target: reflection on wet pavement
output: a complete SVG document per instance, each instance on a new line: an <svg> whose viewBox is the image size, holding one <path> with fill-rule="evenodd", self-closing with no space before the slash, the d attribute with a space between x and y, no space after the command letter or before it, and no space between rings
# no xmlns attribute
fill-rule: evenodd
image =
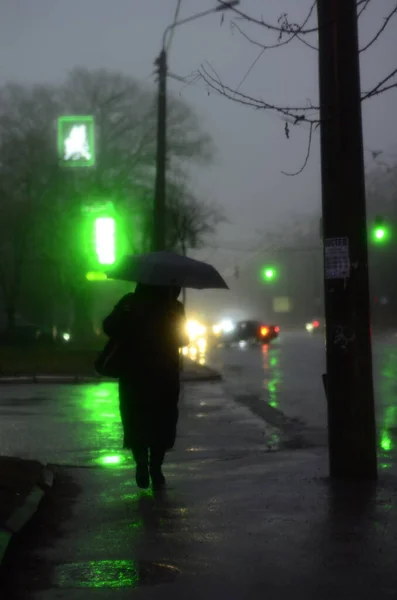
<svg viewBox="0 0 397 600"><path fill-rule="evenodd" d="M244 398L244 403L251 406L256 414L261 414L259 405L265 405L282 413L308 434L314 445L326 445L327 409L321 376L325 371L325 353L324 342L321 337L308 336L298 333L283 334L275 343L256 348L211 350L207 359L208 363L221 371L228 390L237 398ZM384 336L373 340L374 367L374 384L375 388L380 465L384 469L390 468L391 458L397 447L397 339Z"/></svg>
<svg viewBox="0 0 397 600"><path fill-rule="evenodd" d="M31 458L55 464L113 469L133 469L132 455L122 450L122 429L119 414L117 383L103 383L74 386L36 385L31 386L23 385L8 386L0 401L0 451L5 455ZM290 436L290 422L296 425L292 436L301 432L310 437L311 445L326 446L326 405L321 379L324 366L323 340L291 334L270 345L252 349L228 349L216 350L206 348L189 350L197 358L222 371L227 391L267 422L266 432L269 436L268 447L276 450L279 446L278 431ZM376 393L379 458L382 469L390 468L397 445L397 345L394 339L374 342L374 380ZM214 417L219 407L209 406L206 398L199 398L195 406L194 417L200 421ZM188 453L197 455L205 451L206 444L187 443ZM295 447L307 447L300 440Z"/></svg>
<svg viewBox="0 0 397 600"><path fill-rule="evenodd" d="M183 356L189 357L192 361L197 362L202 365L205 365L207 361L208 345L206 338L199 338L193 342L188 346L182 349Z"/></svg>
<svg viewBox="0 0 397 600"><path fill-rule="evenodd" d="M113 448L120 447L121 429L121 425L118 407L118 387L113 383L107 383L105 382L100 385L90 385L82 387L83 395L82 407L85 412L84 419L91 423L95 423L95 430L90 434L95 438L101 440L102 444L105 442L105 448L99 450L93 462L102 466L119 467L126 466L130 467L133 461L132 457L127 454L116 453L112 451Z"/></svg>
<svg viewBox="0 0 397 600"><path fill-rule="evenodd" d="M111 382L75 385L23 385L7 386L8 399L0 400L0 452L5 455L36 459L46 463L74 466L132 469L133 459L131 454L122 450L122 428L119 413L118 384ZM10 411L11 398L14 409Z"/></svg>
<svg viewBox="0 0 397 600"><path fill-rule="evenodd" d="M64 588L83 588L98 589L105 588L112 589L128 587L133 588L139 586L164 584L172 582L179 573L177 569L171 566L162 564L153 564L146 562L131 560L102 560L100 561L91 561L79 563L71 563L62 565L57 569L55 581L58 586Z"/></svg>
<svg viewBox="0 0 397 600"><path fill-rule="evenodd" d="M388 347L383 350L380 357L380 376L375 381L380 409L378 412L378 421L377 425L378 433L380 466L383 470L392 467L392 451L396 449L397 431L397 352L395 348Z"/></svg>
<svg viewBox="0 0 397 600"><path fill-rule="evenodd" d="M269 429L247 409L225 397L219 385L191 385L181 408L181 427L176 450L167 459L166 466L170 487L161 497L150 491L138 491L134 481L131 456L121 451L122 439L118 408L117 384L105 383L95 385L19 387L8 388L11 396L20 399L13 418L0 416L0 437L16 454L20 452L21 440L31 432L25 451L36 457L39 450L44 461L66 463L99 468L58 469L59 473L69 472L80 492L67 495L68 517L59 520L62 530L52 544L35 550L28 569L22 570L17 556L13 572L31 578L30 588L41 598L85 598L91 596L129 598L131 592L158 598L263 598L265 589L269 598L296 596L300 598L395 598L395 487L393 482L367 497L356 483L348 489L328 485L325 452L312 451L267 453L264 432ZM298 384L302 376L304 389L310 389L298 362L281 345L240 355L260 373L261 400L269 412L278 414L289 402L288 377ZM395 401L397 354L385 348L376 366L382 376L378 406L378 424L382 465L390 465L395 443ZM302 354L312 370L319 349L309 343ZM312 404L300 395L299 406L302 416L310 412ZM377 592L385 580L390 587L389 595ZM214 583L221 581L219 593L214 593ZM163 590L160 585L170 583L176 587ZM31 416L17 416L21 408ZM158 590L145 589L159 583ZM45 531L45 516L39 530ZM229 360L237 361L235 352Z"/></svg>
<svg viewBox="0 0 397 600"><path fill-rule="evenodd" d="M268 403L271 407L276 408L278 407L278 392L281 379L281 371L279 367L279 358L280 350L278 347L270 349L269 345L264 345L262 348L263 361L264 379L264 389L268 397Z"/></svg>

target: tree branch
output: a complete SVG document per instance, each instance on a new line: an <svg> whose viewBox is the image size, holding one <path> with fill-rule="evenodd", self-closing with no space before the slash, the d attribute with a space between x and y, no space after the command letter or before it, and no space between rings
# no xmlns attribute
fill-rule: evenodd
<svg viewBox="0 0 397 600"><path fill-rule="evenodd" d="M311 111L318 112L320 107L312 105L304 106L279 106L254 97L239 91L239 87L248 75L248 73L236 89L231 88L223 83L213 67L209 65L215 76L210 73L202 64L197 73L204 81L208 87L223 96L238 103L260 110L268 110L279 113L294 120L294 125L304 121L310 123L320 123L319 117L314 118L308 115ZM373 89L362 94L360 99L363 101L397 87L397 82L385 85L388 81L397 75L397 69L394 69L391 73L381 80ZM254 67L255 61L250 70Z"/></svg>
<svg viewBox="0 0 397 600"><path fill-rule="evenodd" d="M394 69L391 73L382 80L371 90L365 93L361 96L361 100L365 100L369 98L380 94L390 89L397 87L397 82L393 84L386 86L383 85L392 78L397 76L397 69Z"/></svg>
<svg viewBox="0 0 397 600"><path fill-rule="evenodd" d="M308 142L307 150L306 154L305 159L301 167L298 171L290 173L289 172L281 171L284 175L289 176L296 176L303 172L303 171L307 165L310 155L312 142L312 138L314 123L310 123L309 137Z"/></svg>
<svg viewBox="0 0 397 600"><path fill-rule="evenodd" d="M317 28L304 29L317 3L317 0L315 0L309 12L309 14L305 19L301 25L295 24L291 24L287 21L283 21L283 25L275 25L262 19L264 18L258 19L251 16L235 7L230 7L229 3L222 0L218 0L219 3L233 11L240 19L265 28L271 31L279 33L280 35L287 34L301 33L303 34L316 32ZM278 20L282 21L282 17Z"/></svg>
<svg viewBox="0 0 397 600"><path fill-rule="evenodd" d="M317 123L319 119L312 119L306 115L311 111L318 111L319 107L311 105L307 106L279 106L266 102L262 100L237 91L222 83L215 70L210 66L216 76L213 76L202 64L199 73L202 78L208 86L221 95L240 103L258 109L265 109L280 113L286 116L291 117L295 120L295 124L301 121Z"/></svg>
<svg viewBox="0 0 397 600"><path fill-rule="evenodd" d="M357 9L362 3L362 7L358 12L358 17L359 19L369 5L371 1L372 0L362 0L362 2L358 2L357 5Z"/></svg>
<svg viewBox="0 0 397 600"><path fill-rule="evenodd" d="M237 93L241 87L248 77L257 63L263 55L265 51L264 47L259 53L252 63L243 77L240 82L236 89Z"/></svg>
<svg viewBox="0 0 397 600"><path fill-rule="evenodd" d="M393 16L397 14L397 4L396 4L392 11L388 14L388 16L384 18L384 23L370 41L362 48L361 48L359 52L364 52L370 48L379 38L383 32L386 28Z"/></svg>
<svg viewBox="0 0 397 600"><path fill-rule="evenodd" d="M253 39L234 21L232 23L232 27L234 28L248 41L264 50L267 50L281 47L288 44L292 41L299 36L300 33L307 23L311 17L316 6L318 0L314 0L314 2L311 7L306 17L301 26L295 25L290 25L285 14L279 18L283 20L284 24L282 27L277 43L268 45L264 44ZM290 36L288 39L283 41L281 40L282 32L283 32Z"/></svg>
<svg viewBox="0 0 397 600"><path fill-rule="evenodd" d="M235 7L230 7L227 1L223 0L218 0L219 3L226 7L226 6L237 15L238 15L239 19L264 28L270 31L279 33L279 38L285 34L296 34L305 35L318 32L318 27L313 27L305 28L317 4L317 0L315 0L307 16L304 20L301 25L289 22L286 14L285 13L278 19L282 24L276 25L264 20L263 17L261 19L255 18ZM364 9L360 10L361 14L371 0L357 0L356 4L357 8L364 5ZM324 27L332 24L332 21L324 24Z"/></svg>

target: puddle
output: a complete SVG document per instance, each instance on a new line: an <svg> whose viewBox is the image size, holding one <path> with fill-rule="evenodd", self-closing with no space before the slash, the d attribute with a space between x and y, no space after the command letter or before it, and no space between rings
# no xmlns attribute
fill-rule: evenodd
<svg viewBox="0 0 397 600"><path fill-rule="evenodd" d="M126 560L104 560L64 564L57 567L55 571L55 579L54 584L62 588L87 588L91 589L118 588L135 588L141 586L153 586L173 582L179 574L179 570L170 565Z"/></svg>

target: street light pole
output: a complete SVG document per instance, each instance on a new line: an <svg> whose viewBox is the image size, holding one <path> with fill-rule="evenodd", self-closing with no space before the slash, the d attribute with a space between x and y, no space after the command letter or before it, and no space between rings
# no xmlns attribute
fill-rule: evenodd
<svg viewBox="0 0 397 600"><path fill-rule="evenodd" d="M166 249L166 182L166 169L167 153L166 142L167 108L166 104L167 100L166 91L167 69L167 53L164 46L156 62L158 69L158 89L157 112L157 139L156 162L156 170L153 224L153 251L160 251Z"/></svg>
<svg viewBox="0 0 397 600"><path fill-rule="evenodd" d="M328 406L329 458L331 476L341 479L359 479L368 480L377 478L376 436L371 345L367 238L360 82L357 13L356 0L318 0L319 54L323 228L324 257L327 373L325 382Z"/></svg>
<svg viewBox="0 0 397 600"><path fill-rule="evenodd" d="M157 123L156 173L154 202L153 213L153 247L154 251L166 250L167 245L166 222L166 177L167 155L167 89L166 85L167 77L167 48L166 44L168 34L176 27L216 12L221 12L232 8L238 5L240 0L233 0L226 2L219 0L220 4L213 8L175 22L166 28L163 35L161 52L155 62L157 68L158 80Z"/></svg>

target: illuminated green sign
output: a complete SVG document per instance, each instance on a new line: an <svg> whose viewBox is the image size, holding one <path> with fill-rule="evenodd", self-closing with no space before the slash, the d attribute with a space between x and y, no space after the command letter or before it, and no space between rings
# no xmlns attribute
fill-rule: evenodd
<svg viewBox="0 0 397 600"><path fill-rule="evenodd" d="M107 280L107 277L105 273L90 271L92 272L87 272L86 277L87 280L90 281L103 281Z"/></svg>
<svg viewBox="0 0 397 600"><path fill-rule="evenodd" d="M94 120L93 116L62 116L58 118L58 154L61 165L68 167L89 167L95 165L95 137Z"/></svg>
<svg viewBox="0 0 397 600"><path fill-rule="evenodd" d="M115 263L116 258L115 235L116 226L114 217L99 217L94 220L95 240L95 248L98 260L99 263L103 265L111 265Z"/></svg>

